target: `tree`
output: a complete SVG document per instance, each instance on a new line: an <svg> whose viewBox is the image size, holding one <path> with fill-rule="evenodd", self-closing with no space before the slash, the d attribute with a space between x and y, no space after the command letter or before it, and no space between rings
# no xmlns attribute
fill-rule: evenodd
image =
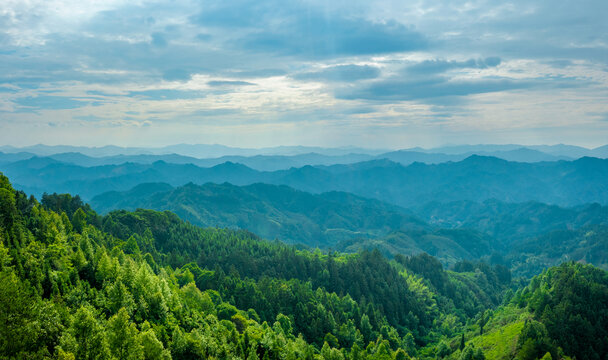
<svg viewBox="0 0 608 360"><path fill-rule="evenodd" d="M83 208L78 208L74 213L72 220L73 229L78 233L82 233L82 232L86 225L86 219L87 217L85 213L82 209Z"/></svg>
<svg viewBox="0 0 608 360"><path fill-rule="evenodd" d="M142 328L142 332L139 335L139 341L142 347L143 358L147 360L171 360L171 356L170 352L166 349L164 349L163 343L159 341L153 329L149 328L149 324L147 329Z"/></svg>
<svg viewBox="0 0 608 360"><path fill-rule="evenodd" d="M292 324L290 318L280 313L276 316L276 320L280 325L286 337L293 337L293 333Z"/></svg>
<svg viewBox="0 0 608 360"><path fill-rule="evenodd" d="M101 359L105 359L109 357L108 345L104 334L103 329L95 317L94 310L89 307L84 306L79 308L73 318L72 323L67 334L63 337L61 346L65 351L69 351L73 353L77 359L94 360Z"/></svg>
<svg viewBox="0 0 608 360"><path fill-rule="evenodd" d="M116 315L113 316L109 319L107 327L108 333L108 342L112 355L119 360L126 360L141 359L143 356L143 348L139 340L138 331L134 324L129 322L129 316L125 308L121 308Z"/></svg>
<svg viewBox="0 0 608 360"><path fill-rule="evenodd" d="M462 352L460 358L460 360L485 360L485 356L481 350L482 349L476 348L472 345L467 345L463 351Z"/></svg>
<svg viewBox="0 0 608 360"><path fill-rule="evenodd" d="M35 321L37 304L36 300L32 301L32 291L25 285L20 280L12 270L6 269L0 272L0 354L11 356L15 356L22 351L31 350L36 341L39 330L37 327L38 323Z"/></svg>
<svg viewBox="0 0 608 360"><path fill-rule="evenodd" d="M17 213L15 198L14 192L10 189L0 187L0 228L6 229L10 228L12 224Z"/></svg>

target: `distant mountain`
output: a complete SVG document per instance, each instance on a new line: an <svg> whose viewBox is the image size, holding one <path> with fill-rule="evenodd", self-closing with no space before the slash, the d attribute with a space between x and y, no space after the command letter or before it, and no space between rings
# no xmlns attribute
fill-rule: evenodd
<svg viewBox="0 0 608 360"><path fill-rule="evenodd" d="M417 148L386 152L379 150L356 148L283 147L256 149L232 148L220 145L190 145L184 144L158 148L124 148L113 146L97 148L38 145L21 149L10 147L0 147L8 152L4 153L0 152L0 165L36 157L49 157L60 162L86 167L113 165L121 165L126 163L149 164L159 161L174 164L191 164L201 167L211 167L226 162L238 163L259 171L274 171L307 166L319 166L343 165L366 161L387 159L403 165L409 165L416 162L428 164L438 164L450 161L459 162L473 155L497 157L504 160L518 162L541 162L578 159L583 156L592 156L600 158L608 158L608 146L591 150L583 148L563 145L557 146L542 146L522 147L518 145L468 145L431 149ZM25 149L31 152L16 152ZM572 156L562 155L565 151Z"/></svg>
<svg viewBox="0 0 608 360"><path fill-rule="evenodd" d="M418 215L431 224L447 228L467 228L474 229L505 242L510 243L517 240L532 238L551 231L560 230L572 230L591 225L608 225L608 207L597 204L590 204L569 208L565 208L536 202L514 203L506 203L493 199L479 203L468 201L459 201L447 203L435 202L411 209Z"/></svg>
<svg viewBox="0 0 608 360"><path fill-rule="evenodd" d="M89 199L98 194L109 191L125 191L141 183L156 182L165 182L175 186L182 185L194 181L202 183L209 182L227 182L242 185L260 181L265 173L258 172L243 165L228 162L208 168L203 168L190 164L171 164L161 161L148 164L125 163L120 165L109 165L89 167L85 167L59 162L51 158L35 158L0 166L0 171L10 175L13 179L16 187L38 196L45 192L71 193L78 194L85 199Z"/></svg>
<svg viewBox="0 0 608 360"><path fill-rule="evenodd" d="M7 153L24 152L29 152L39 156L46 156L63 153L80 153L84 155L96 157L110 156L122 154L148 154L152 153L149 149L141 148L128 148L109 145L108 146L98 147L71 146L67 145L47 145L39 144L37 145L23 147L3 146L0 147L0 151Z"/></svg>
<svg viewBox="0 0 608 360"><path fill-rule="evenodd" d="M269 239L277 238L289 242L297 242L312 246L330 246L343 239L364 238L383 236L396 229L411 230L429 228L426 224L403 209L396 206L342 192L332 192L315 195L283 186L263 184L255 184L242 187L229 184L205 184L201 186L190 184L174 189L168 184L141 184L126 192L111 192L99 195L92 199L91 204L95 209L103 213L118 209L149 208L159 210L170 210L184 219L198 225L247 229Z"/></svg>
<svg viewBox="0 0 608 360"><path fill-rule="evenodd" d="M126 191L139 184L150 182L164 182L176 187L190 182L201 184L208 182L222 183L227 182L237 185L246 185L258 182L287 185L300 190L316 193L335 191L345 191L361 196L380 200L404 207L415 207L434 201L443 203L465 200L480 202L493 198L508 202L520 202L533 201L568 206L596 202L608 205L608 160L589 158L567 161L529 163L511 162L491 157L471 156L463 160L431 165L416 163L406 166L385 159L349 164L325 166L308 166L268 172L258 171L243 165L229 162L207 168L200 167L190 164L172 164L160 161L149 164L130 164L83 167L64 163L48 158L34 158L0 166L0 170L10 176L18 187L39 195L43 192L69 192L81 195L85 200L107 191Z"/></svg>
<svg viewBox="0 0 608 360"><path fill-rule="evenodd" d="M91 147L60 145L52 146L40 144L26 147L0 146L0 152L8 153L29 152L39 156L46 156L65 153L79 153L92 157L102 157L124 155L160 155L175 154L202 159L215 158L226 156L233 156L278 155L289 156L313 153L329 156L342 156L354 153L372 155L376 155L389 151L385 149L370 149L355 147L330 148L303 146L280 146L255 149L249 148L232 147L216 144L180 144L154 148L134 147L122 147L110 145L101 147Z"/></svg>
<svg viewBox="0 0 608 360"><path fill-rule="evenodd" d="M348 156L352 154L365 155L369 157L386 158L406 164L414 162L436 163L446 161L459 161L471 155L495 156L510 161L530 162L575 159L587 156L591 157L608 158L608 145L590 149L582 147L569 145L520 145L516 144L496 145L489 144L475 145L460 145L446 146L426 149L418 147L393 151L386 149L373 149L357 147L344 147L332 148L308 146L282 146L262 148L248 148L232 147L216 144L179 144L155 148L107 146L99 147L70 146L64 145L51 146L39 144L25 147L0 146L0 152L7 153L27 152L39 156L47 156L68 153L79 153L86 156L99 158L104 157L143 155L178 155L198 159L216 159L230 156L234 157L271 156L283 156L287 157L310 154L315 154L331 157L339 157ZM404 161L392 158L394 152L402 152L401 156L405 156ZM300 163L293 166L330 164L326 162ZM100 164L78 164L83 166L102 165ZM423 154L433 154L428 160ZM226 161L240 162L233 159L222 159ZM218 162L211 164L204 164L210 167ZM251 164L245 164L252 167L259 168ZM406 155L412 156L410 160ZM448 156L459 155L452 158ZM360 161L367 159L356 159Z"/></svg>
<svg viewBox="0 0 608 360"><path fill-rule="evenodd" d="M365 249L378 249L387 256L399 254L412 255L424 252L439 258L445 264L449 266L463 259L477 259L495 252L505 253L503 244L486 235L471 229L450 230L446 229L436 229L432 231L395 231L382 237L365 239L359 238L344 240L334 246L336 250L344 252L356 252Z"/></svg>
<svg viewBox="0 0 608 360"><path fill-rule="evenodd" d="M518 162L543 162L548 161L571 160L578 158L577 156L553 155L529 148L522 147L516 149L501 151L479 151L466 153L467 157L473 155L496 157L504 160Z"/></svg>
<svg viewBox="0 0 608 360"><path fill-rule="evenodd" d="M331 192L319 194L312 194L281 185L255 184L241 187L225 183L197 185L191 184L176 188L160 183L139 185L127 192L109 192L97 196L90 201L93 208L103 213L118 209L134 210L140 208L172 211L185 220L201 226L222 227L246 229L269 239L277 239L290 243L300 243L308 246L326 248L348 252L377 248L389 256L400 254L412 255L425 252L438 257L448 265L460 260L478 258L500 248L500 244L473 230L446 230L433 228L402 208L375 200L363 198L343 192Z"/></svg>
<svg viewBox="0 0 608 360"><path fill-rule="evenodd" d="M18 161L30 159L36 155L32 153L23 152L11 153L4 153L0 152L0 164L6 164Z"/></svg>
<svg viewBox="0 0 608 360"><path fill-rule="evenodd" d="M514 151L520 149L526 149L538 151L550 155L561 158L566 158L575 159L583 157L593 157L604 158L608 157L608 145L601 146L593 149L577 146L560 144L554 145L527 145L507 144L503 145L485 144L477 145L453 145L426 149L420 148L413 148L407 150L429 153L442 153L450 155L472 154L483 155L488 155L500 157L497 153Z"/></svg>
<svg viewBox="0 0 608 360"><path fill-rule="evenodd" d="M227 162L238 163L260 171L273 171L295 167L301 167L307 165L323 165L346 164L373 159L374 157L370 155L360 154L350 154L333 156L311 153L288 156L280 155L231 156L225 156L217 158L210 158L202 159L175 154L155 155L120 155L100 157L92 157L81 154L82 153L67 153L55 154L47 157L63 162L85 167L109 165L118 165L126 163L151 164L158 161L161 161L173 164L193 164L202 167L212 167ZM19 159L27 159L23 154ZM3 157L0 154L0 163Z"/></svg>
<svg viewBox="0 0 608 360"><path fill-rule="evenodd" d="M592 156L600 158L608 158L608 145L604 145L593 149L592 152Z"/></svg>
<svg viewBox="0 0 608 360"><path fill-rule="evenodd" d="M589 263L608 271L608 224L586 226L578 229L562 230L556 230L525 241L513 244L510 252L505 258L516 275L531 276L546 268L568 261L574 261L582 263Z"/></svg>
<svg viewBox="0 0 608 360"><path fill-rule="evenodd" d="M574 161L531 163L510 162L491 157L472 156L462 161L429 165L417 163L408 166L404 166L388 161L376 161L345 165L336 165L325 168L317 167L317 172L322 170L333 175L329 178L323 174L294 177L293 170L290 178L283 177L283 182L293 187L313 189L347 191L363 196L375 198L402 206L409 207L436 201L444 203L459 200L469 200L479 202L494 198L508 202L523 202L532 200L568 206L596 202L604 204L608 203L608 160L585 158ZM315 183L311 183L310 178L320 179Z"/></svg>
<svg viewBox="0 0 608 360"><path fill-rule="evenodd" d="M452 154L437 152L412 151L402 150L378 155L377 158L384 158L404 165L408 165L415 162L419 162L427 164L437 164L450 161L455 162L461 161L472 155L489 156L498 158L509 161L520 162L536 162L566 160L572 160L573 158L562 156L557 156L526 148L515 148L510 150L482 151L469 151L462 153Z"/></svg>
<svg viewBox="0 0 608 360"><path fill-rule="evenodd" d="M537 145L529 146L529 148L536 150L541 151L545 153L554 155L559 156L567 156L573 158L578 158L588 156L596 156L593 149L588 149L583 147L561 144L556 145Z"/></svg>
<svg viewBox="0 0 608 360"><path fill-rule="evenodd" d="M479 144L477 145L448 145L439 147L431 148L420 148L420 147L409 149L415 151L429 153L442 153L452 155L463 154L467 154L479 152L485 152L508 151L515 150L519 148L525 147L525 146L514 144Z"/></svg>

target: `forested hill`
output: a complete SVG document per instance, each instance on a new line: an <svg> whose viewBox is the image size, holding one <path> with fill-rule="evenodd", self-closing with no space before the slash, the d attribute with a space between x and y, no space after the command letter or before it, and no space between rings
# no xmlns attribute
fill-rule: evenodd
<svg viewBox="0 0 608 360"><path fill-rule="evenodd" d="M7 178L0 174L0 357L11 359L297 359L417 359L552 358L602 359L607 355L606 325L608 310L608 273L590 266L564 264L533 279L529 286L518 290L506 267L467 262L459 263L449 272L434 258L425 254L412 257L397 256L390 262L376 251L347 255L302 251L277 242L267 242L248 232L199 228L184 222L171 213L146 210L112 212L102 218L76 197L48 194L44 205L11 186Z"/></svg>
<svg viewBox="0 0 608 360"><path fill-rule="evenodd" d="M348 193L336 192L312 194L296 190L283 185L255 184L241 187L225 183L220 185L209 183L201 186L192 184L173 189L168 184L142 184L126 192L112 192L96 196L91 203L94 208L102 212L115 209L134 210L138 208L148 208L158 210L170 210L182 218L196 225L247 229L267 239L277 239L290 243L299 243L312 247L330 248L346 250L370 247L362 244L367 240L383 238L396 232L409 239L409 244L386 252L391 253L414 254L426 252L439 256L447 263L488 255L493 251L502 250L499 243L472 230L441 230L433 228L402 208L375 200L362 198Z"/></svg>
<svg viewBox="0 0 608 360"><path fill-rule="evenodd" d="M17 188L39 195L45 192L67 192L80 195L87 200L99 194L109 191L126 191L141 183L164 182L174 186L180 186L192 182L199 184L210 182L220 183L229 182L236 185L246 185L258 182L287 185L296 189L316 193L332 191L343 191L366 197L377 199L405 207L419 206L435 200L441 203L464 200L479 202L494 198L501 201L514 202L538 201L545 203L569 206L595 202L608 205L608 159L584 158L573 161L526 163L511 162L492 157L472 156L458 162L449 162L433 165L416 163L406 166L387 160L376 160L347 165L311 166L271 172L257 171L240 164L226 163L209 168L203 168L190 164L172 164L164 162L83 167L62 162L49 158L33 158L0 165L0 170L12 178Z"/></svg>
<svg viewBox="0 0 608 360"><path fill-rule="evenodd" d="M377 252L365 252L354 255L323 254L296 250L286 245L264 241L249 232L198 228L179 220L175 215L147 210L113 212L102 218L77 199L66 195L50 196L44 206L22 192L13 190L7 178L0 175L0 353L3 358L116 359L187 359L208 358L279 359L288 358L319 359L405 359L426 349L432 353L436 342L446 333L455 334L472 317L500 303L502 293L511 283L505 268L481 266L474 273L447 273L435 259L421 256L414 267L407 259L391 263Z"/></svg>
<svg viewBox="0 0 608 360"><path fill-rule="evenodd" d="M311 194L282 185L256 184L240 187L226 183L222 184L208 183L204 185L188 184L182 187L167 190L167 184L142 184L126 192L107 193L97 196L91 201L91 205L101 212L118 209L134 210L138 208L146 208L158 210L170 210L185 220L201 226L240 228L249 230L267 239L278 239L285 242L324 247L331 246L341 240L360 237L364 238L382 236L396 229L420 230L429 229L428 225L402 208L375 200L362 198L348 193L334 192L319 194Z"/></svg>
<svg viewBox="0 0 608 360"><path fill-rule="evenodd" d="M508 243L533 237L557 230L575 230L582 227L592 225L608 225L608 207L597 203L581 205L576 207L562 207L532 201L523 203L509 203L491 199L480 203L469 201L460 201L445 203L433 202L412 209L414 213L429 223L446 228L474 229Z"/></svg>

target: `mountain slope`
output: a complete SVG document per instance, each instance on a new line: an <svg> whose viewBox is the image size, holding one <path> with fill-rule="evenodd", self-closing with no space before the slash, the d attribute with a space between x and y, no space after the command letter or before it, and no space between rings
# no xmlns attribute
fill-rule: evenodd
<svg viewBox="0 0 608 360"><path fill-rule="evenodd" d="M128 354L130 358L142 359L267 358L338 359L343 357L369 359L403 359L434 339L428 335L437 333L447 312L459 312L466 318L494 305L506 284L489 281L490 277L481 272L468 274L475 280L474 284L456 281L452 287L460 296L452 302L446 296L432 292L421 278L388 261L377 252L364 252L354 255L324 254L297 250L284 244L265 242L249 232L198 228L184 222L171 213L146 210L113 212L103 218L78 206L81 200L65 195L47 195L45 206L12 188L6 177L0 175L0 265L0 358L82 358L113 359ZM443 272L440 263L438 269L451 282L451 274Z"/></svg>
<svg viewBox="0 0 608 360"><path fill-rule="evenodd" d="M457 228L474 229L507 243L514 241L535 237L548 232L558 230L573 230L584 226L596 224L608 224L608 207L597 204L590 204L567 208L535 202L515 203L508 203L491 199L480 203L469 201L459 201L446 203L434 202L413 208L414 212L433 225L449 228Z"/></svg>
<svg viewBox="0 0 608 360"><path fill-rule="evenodd" d="M417 359L552 358L602 359L608 355L608 273L589 265L566 263L548 270L518 290L504 267L465 262L446 272L438 260L426 254L407 258L400 255L390 262L376 251L349 255L302 251L280 243L265 241L248 232L217 229L202 229L184 222L172 213L146 210L112 212L103 218L70 195L46 195L44 205L12 188L8 179L0 173L0 358L114 359L126 357L136 359L370 359L402 360L414 355ZM503 296L508 305L496 308Z"/></svg>
<svg viewBox="0 0 608 360"><path fill-rule="evenodd" d="M148 208L160 210L169 210L178 214L181 218L202 226L241 228L249 230L269 239L278 238L287 242L299 242L311 246L330 246L343 239L378 237L397 229L422 229L427 228L426 224L399 207L346 193L334 192L315 195L284 186L256 184L241 187L225 183L220 185L209 183L201 186L190 184L174 189L166 184L144 184L122 193L113 192L99 195L90 201L94 208L101 212L124 208L130 210L138 208Z"/></svg>

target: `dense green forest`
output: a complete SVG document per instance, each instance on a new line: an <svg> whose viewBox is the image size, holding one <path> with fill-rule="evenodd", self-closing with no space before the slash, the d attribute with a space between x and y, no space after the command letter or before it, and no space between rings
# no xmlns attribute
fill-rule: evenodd
<svg viewBox="0 0 608 360"><path fill-rule="evenodd" d="M113 359L364 359L451 358L455 359L514 358L523 359L554 358L601 359L607 356L608 273L592 266L568 263L552 268L528 282L512 278L508 267L473 261L460 261L447 271L439 260L425 253L415 256L396 256L390 260L374 249L350 254L303 250L276 241L269 242L248 231L197 227L179 219L174 213L148 210L115 211L101 217L77 197L66 195L45 195L40 202L13 188L7 178L0 174L0 355L4 358Z"/></svg>

